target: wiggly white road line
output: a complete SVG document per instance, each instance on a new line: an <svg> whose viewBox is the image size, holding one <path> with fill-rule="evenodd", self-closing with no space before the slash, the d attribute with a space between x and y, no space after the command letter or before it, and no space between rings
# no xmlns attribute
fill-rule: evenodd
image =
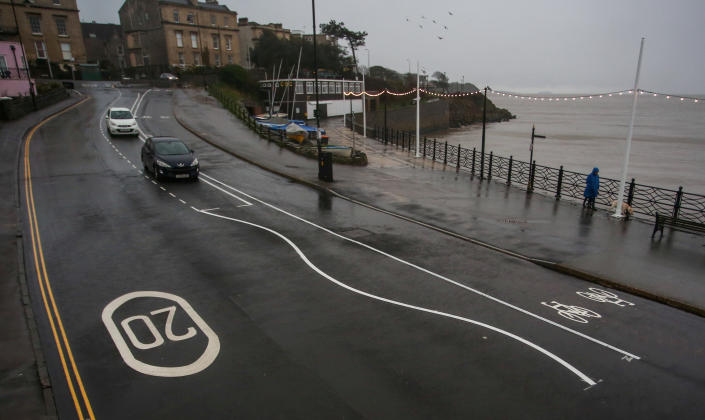
<svg viewBox="0 0 705 420"><path fill-rule="evenodd" d="M336 285L355 293L375 300L410 309L453 319L483 327L513 339L534 349L555 361L576 375L583 381L592 386L596 384L592 379L570 364L556 355L537 345L521 337L491 325L467 318L435 310L409 304L375 295L352 287L334 278L323 271L311 262L295 243L280 233L270 228L243 220L220 215L203 210L199 210L192 207L196 211L203 214L251 226L267 231L278 237L288 244L298 255L302 261L318 274Z"/></svg>
<svg viewBox="0 0 705 420"><path fill-rule="evenodd" d="M639 361L640 357L621 349L558 323L488 294L417 265L390 254L359 241L349 238L275 206L255 197L201 172L200 176L211 180L248 198L253 201L260 203L270 208L325 232L329 234L365 248L403 264L423 272L429 275L486 298L539 320L583 338L626 356Z"/></svg>

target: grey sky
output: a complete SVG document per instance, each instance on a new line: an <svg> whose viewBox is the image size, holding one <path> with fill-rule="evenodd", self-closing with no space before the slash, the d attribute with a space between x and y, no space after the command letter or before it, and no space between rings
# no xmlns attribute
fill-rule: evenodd
<svg viewBox="0 0 705 420"><path fill-rule="evenodd" d="M465 0L406 1L360 0L354 2L339 0L319 0L316 5L317 24L332 19L344 22L349 29L368 31L367 45L359 53L359 63L366 66L368 48L371 65L381 65L403 72L415 69L417 59L428 72L444 71L453 82L462 78L480 87L486 84L495 89L528 92L544 91L589 93L631 88L634 82L640 37L646 37L640 85L642 89L673 93L705 93L705 48L701 45L705 37L705 0L514 0L473 2ZM311 31L311 2L286 0L247 1L219 0L240 15L260 23L281 22L287 29ZM124 0L77 0L82 21L119 22L117 11Z"/></svg>

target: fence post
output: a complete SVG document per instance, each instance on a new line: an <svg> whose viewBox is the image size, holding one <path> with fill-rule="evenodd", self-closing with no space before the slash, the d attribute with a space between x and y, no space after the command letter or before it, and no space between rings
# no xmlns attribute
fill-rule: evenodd
<svg viewBox="0 0 705 420"><path fill-rule="evenodd" d="M507 185L510 186L511 184L512 171L513 161L513 157L514 156L510 155L508 169Z"/></svg>
<svg viewBox="0 0 705 420"><path fill-rule="evenodd" d="M446 140L445 144L444 159L444 165L448 164L447 163L448 146L448 142Z"/></svg>
<svg viewBox="0 0 705 420"><path fill-rule="evenodd" d="M635 184L635 180L636 179L632 178L629 187L628 197L627 199L627 203L630 207L632 204L634 194Z"/></svg>
<svg viewBox="0 0 705 420"><path fill-rule="evenodd" d="M561 164L559 171L556 194L555 196L556 200L560 200L561 194L562 185L563 173L563 167Z"/></svg>
<svg viewBox="0 0 705 420"><path fill-rule="evenodd" d="M269 142L271 139L271 129L269 126L267 129L267 138Z"/></svg>
<svg viewBox="0 0 705 420"><path fill-rule="evenodd" d="M460 165L461 153L461 146L459 143L458 147L457 160L457 171L459 172Z"/></svg>
<svg viewBox="0 0 705 420"><path fill-rule="evenodd" d="M474 175L475 173L476 152L476 148L474 147L473 146L472 157L471 174Z"/></svg>
<svg viewBox="0 0 705 420"><path fill-rule="evenodd" d="M423 156L425 159L426 155L426 146L427 140L426 136L424 136L423 147Z"/></svg>
<svg viewBox="0 0 705 420"><path fill-rule="evenodd" d="M533 192L535 169L536 164L534 159L534 161L530 163L530 169L529 180L527 184L527 192Z"/></svg>
<svg viewBox="0 0 705 420"><path fill-rule="evenodd" d="M436 159L436 139L434 139L433 142L433 149L432 160L435 161Z"/></svg>
<svg viewBox="0 0 705 420"><path fill-rule="evenodd" d="M676 198L673 211L673 218L678 218L679 212L680 210L683 191L683 187L681 186L680 185L678 192L677 190Z"/></svg>
<svg viewBox="0 0 705 420"><path fill-rule="evenodd" d="M487 180L490 181L492 176L492 171L493 155L493 151L490 152L489 160L489 164L487 176Z"/></svg>

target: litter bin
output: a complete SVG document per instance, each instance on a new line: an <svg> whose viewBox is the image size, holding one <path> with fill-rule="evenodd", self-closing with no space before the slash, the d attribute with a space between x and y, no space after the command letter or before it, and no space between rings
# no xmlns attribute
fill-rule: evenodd
<svg viewBox="0 0 705 420"><path fill-rule="evenodd" d="M328 182L333 182L332 152L321 152L319 155L319 168L318 179Z"/></svg>

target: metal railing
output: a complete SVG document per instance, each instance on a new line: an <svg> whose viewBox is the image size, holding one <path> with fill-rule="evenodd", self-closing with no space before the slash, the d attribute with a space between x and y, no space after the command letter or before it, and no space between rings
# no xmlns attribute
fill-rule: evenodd
<svg viewBox="0 0 705 420"><path fill-rule="evenodd" d="M425 137L419 140L421 157L461 170L468 171L474 176L479 176L481 172L480 163L484 161L483 175L489 180L502 181L508 185L524 189L529 193L536 192L552 196L557 200L564 198L582 201L587 174L569 171L562 167L554 168L527 162L488 153L481 160L481 152L475 148L469 149ZM624 197L627 204L631 206L635 216L643 218L654 217L656 213L669 215L684 220L705 224L705 195L684 192L682 186L675 190L639 184L633 178L625 186ZM415 133L387 128L368 127L367 136L387 145L391 145L411 153L415 150ZM618 199L620 181L615 179L600 177L600 188L596 203L608 208ZM355 130L362 132L362 127L355 123ZM353 123L348 119L345 124L349 129Z"/></svg>

